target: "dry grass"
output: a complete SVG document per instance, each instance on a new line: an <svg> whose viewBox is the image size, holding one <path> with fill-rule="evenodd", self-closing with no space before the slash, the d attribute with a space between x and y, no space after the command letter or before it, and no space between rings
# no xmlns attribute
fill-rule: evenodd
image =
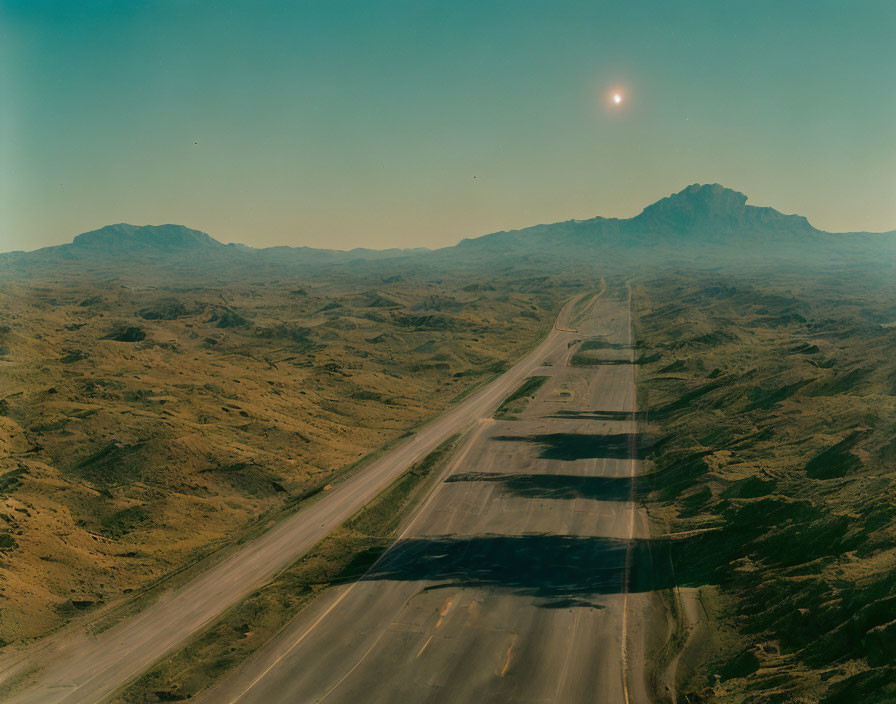
<svg viewBox="0 0 896 704"><path fill-rule="evenodd" d="M0 290L0 645L40 637L76 616L90 618L239 537L333 480L340 471L439 412L467 389L504 368L549 328L563 295L555 286L534 291L525 281L503 280L486 290L468 287L468 281L382 280L349 275L317 280L164 289L75 280L66 284L7 284Z"/></svg>

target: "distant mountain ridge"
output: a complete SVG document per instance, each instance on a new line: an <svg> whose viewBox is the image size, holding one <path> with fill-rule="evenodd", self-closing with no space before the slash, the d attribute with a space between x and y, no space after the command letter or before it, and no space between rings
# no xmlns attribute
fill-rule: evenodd
<svg viewBox="0 0 896 704"><path fill-rule="evenodd" d="M157 226L137 226L124 223L119 223L81 234L76 236L71 245L75 247L85 247L109 251L128 251L137 249L178 250L196 248L216 248L226 246L205 233L179 225L170 224Z"/></svg>
<svg viewBox="0 0 896 704"><path fill-rule="evenodd" d="M752 231L763 230L816 233L821 232L810 225L806 218L798 215L786 215L772 208L746 205L747 195L717 184L705 185L694 184L647 207L637 216L630 221L638 227L655 230L663 230L682 234L698 228L712 228L718 232L728 234L738 231Z"/></svg>
<svg viewBox="0 0 896 704"><path fill-rule="evenodd" d="M695 184L645 207L637 216L627 219L597 217L536 226L515 231L506 231L463 240L459 246L477 248L506 246L511 241L531 247L540 245L554 247L562 245L578 249L584 246L639 247L667 247L680 248L688 244L739 245L746 239L778 239L782 236L829 235L812 226L804 216L783 214L772 208L746 205L747 196L717 184L705 185Z"/></svg>
<svg viewBox="0 0 896 704"><path fill-rule="evenodd" d="M538 225L514 231L503 231L463 240L456 245L436 250L382 250L360 249L344 251L296 247L254 248L239 244L223 244L206 233L179 225L139 226L120 223L77 235L72 243L34 251L0 254L0 272L8 279L78 263L85 267L126 266L192 268L204 266L217 272L248 266L273 271L309 267L362 265L367 262L409 261L421 266L470 268L489 261L504 266L523 263L532 268L547 262L588 263L625 266L645 264L681 264L716 265L728 262L797 261L810 257L821 263L834 263L837 257L896 256L896 233L852 233L837 235L815 229L805 217L781 213L773 208L747 205L747 195L716 184L693 184L644 208L637 216L625 219L599 217Z"/></svg>

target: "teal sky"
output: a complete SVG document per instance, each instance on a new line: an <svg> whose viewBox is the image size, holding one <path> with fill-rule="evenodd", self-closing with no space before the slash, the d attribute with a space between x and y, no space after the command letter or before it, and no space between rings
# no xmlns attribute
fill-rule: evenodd
<svg viewBox="0 0 896 704"><path fill-rule="evenodd" d="M834 231L896 229L896 4L892 0L551 2L415 1L397 2L272 2L0 0L0 250L27 249L70 241L75 234L115 222L143 224L179 223L249 245L302 244L332 248L447 245L469 235L573 218L634 215L645 205L695 182L718 182L748 194L750 202L804 215L817 227ZM606 95L616 86L626 95L620 108L610 109Z"/></svg>

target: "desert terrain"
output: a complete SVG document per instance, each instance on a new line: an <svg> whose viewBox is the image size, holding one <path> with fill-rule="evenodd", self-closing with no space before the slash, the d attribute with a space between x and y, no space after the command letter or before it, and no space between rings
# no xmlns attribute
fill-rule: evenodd
<svg viewBox="0 0 896 704"><path fill-rule="evenodd" d="M240 248L187 228L113 226L79 236L72 245L0 257L0 696L15 702L276 701L278 697L352 699L375 686L381 697L488 697L584 700L596 686L629 701L830 704L893 701L896 579L896 367L891 353L896 337L891 235L823 233L802 218L744 204L746 196L715 185L688 187L627 220L597 218L497 233L440 250L352 251ZM383 682L378 677L392 661L405 663ZM445 679L453 669L471 673L463 682ZM331 651L346 639L343 659Z"/></svg>
<svg viewBox="0 0 896 704"><path fill-rule="evenodd" d="M3 375L0 424L0 489L3 495L0 558L0 640L13 645L44 636L73 617L107 608L207 555L327 487L340 472L446 408L463 393L501 371L545 333L559 308L558 290L517 281L495 287L409 282L398 276L396 281L282 283L170 289L84 282L67 285L7 284L0 291L0 363Z"/></svg>
<svg viewBox="0 0 896 704"><path fill-rule="evenodd" d="M637 332L643 355L639 376L642 422L653 443L654 474L643 478L638 491L658 529L679 537L667 546L678 589L669 597L682 618L676 646L666 656L678 691L690 701L749 702L890 702L896 695L894 604L896 600L896 361L892 352L896 343L896 289L888 272L868 268L843 277L842 272L769 276L676 275L645 279L636 286Z"/></svg>

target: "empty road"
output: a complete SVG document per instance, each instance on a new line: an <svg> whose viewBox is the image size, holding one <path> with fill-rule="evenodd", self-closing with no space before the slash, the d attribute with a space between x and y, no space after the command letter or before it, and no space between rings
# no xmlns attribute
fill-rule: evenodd
<svg viewBox="0 0 896 704"><path fill-rule="evenodd" d="M649 702L645 673L645 655L648 624L665 623L666 615L649 579L651 552L646 517L632 500L639 447L634 419L635 393L629 307L626 301L601 300L581 328L578 337L591 337L603 364L572 368L565 342L548 348L553 364L537 372L551 376L518 420L492 421L483 413L438 485L414 515L398 540L359 582L332 589L299 615L275 640L199 699L207 704L515 702Z"/></svg>

